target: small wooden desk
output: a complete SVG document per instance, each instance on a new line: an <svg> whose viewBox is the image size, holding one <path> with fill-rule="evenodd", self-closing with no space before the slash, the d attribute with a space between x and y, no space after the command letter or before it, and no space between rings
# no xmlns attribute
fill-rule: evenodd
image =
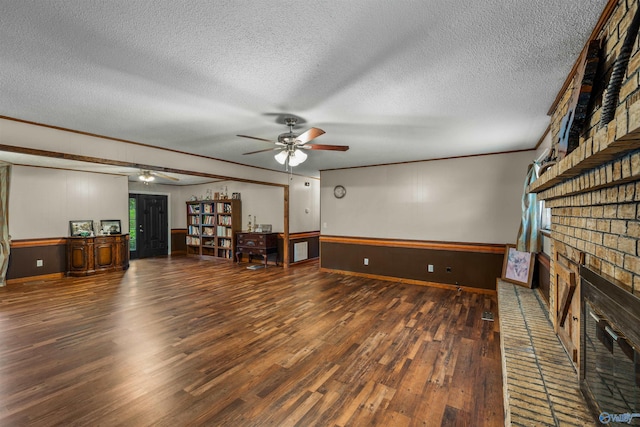
<svg viewBox="0 0 640 427"><path fill-rule="evenodd" d="M275 254L275 261L278 266L278 246L277 233L238 232L236 235L236 260L239 264L243 254L247 254L250 262L253 255L258 255L263 258L265 267L266 268L269 254Z"/></svg>

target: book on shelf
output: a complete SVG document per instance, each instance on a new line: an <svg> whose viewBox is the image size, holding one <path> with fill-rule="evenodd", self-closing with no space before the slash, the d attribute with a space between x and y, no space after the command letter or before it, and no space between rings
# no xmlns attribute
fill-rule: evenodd
<svg viewBox="0 0 640 427"><path fill-rule="evenodd" d="M232 218L230 215L222 214L224 215L219 215L218 220L218 224L220 225L231 226L232 224Z"/></svg>
<svg viewBox="0 0 640 427"><path fill-rule="evenodd" d="M219 249L218 252L218 257L226 258L231 259L232 257L232 255L231 250L227 249Z"/></svg>
<svg viewBox="0 0 640 427"><path fill-rule="evenodd" d="M186 239L186 244L190 246L199 246L200 244L200 238L198 237L187 236Z"/></svg>
<svg viewBox="0 0 640 427"><path fill-rule="evenodd" d="M232 207L231 203L226 202L222 202L217 204L217 213L232 213Z"/></svg>
<svg viewBox="0 0 640 427"><path fill-rule="evenodd" d="M233 236L233 232L232 228L223 226L218 226L217 229L217 236L220 237L229 237L229 238Z"/></svg>

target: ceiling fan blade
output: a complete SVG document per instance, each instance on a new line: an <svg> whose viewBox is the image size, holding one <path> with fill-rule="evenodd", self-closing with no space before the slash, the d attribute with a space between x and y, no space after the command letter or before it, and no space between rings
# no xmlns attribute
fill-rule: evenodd
<svg viewBox="0 0 640 427"><path fill-rule="evenodd" d="M244 153L243 154L243 155L247 155L259 153L264 152L277 150L281 150L283 148L277 147L276 148L272 148L260 150Z"/></svg>
<svg viewBox="0 0 640 427"><path fill-rule="evenodd" d="M245 135L236 135L239 137L247 138L262 141L272 143L276 143L276 141L273 141L268 139L256 137Z"/></svg>
<svg viewBox="0 0 640 427"><path fill-rule="evenodd" d="M311 144L305 144L303 145L298 145L297 148L309 149L314 150L322 150L341 151L345 151L349 150L349 146L337 145L333 145Z"/></svg>
<svg viewBox="0 0 640 427"><path fill-rule="evenodd" d="M317 128L310 128L296 138L296 141L300 143L300 144L304 144L320 136L325 133L325 131L321 129Z"/></svg>
<svg viewBox="0 0 640 427"><path fill-rule="evenodd" d="M159 177L162 178L175 181L179 181L179 178L168 175L162 173L156 172L151 172L151 175L154 175Z"/></svg>

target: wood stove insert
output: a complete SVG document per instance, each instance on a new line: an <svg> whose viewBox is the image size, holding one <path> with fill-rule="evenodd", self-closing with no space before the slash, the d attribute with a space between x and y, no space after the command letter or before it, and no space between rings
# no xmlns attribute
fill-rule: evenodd
<svg viewBox="0 0 640 427"><path fill-rule="evenodd" d="M613 279L600 275L586 267L580 267L582 297L581 302L582 316L581 347L583 363L580 370L581 389L593 413L605 425L640 425L640 299L617 285Z"/></svg>

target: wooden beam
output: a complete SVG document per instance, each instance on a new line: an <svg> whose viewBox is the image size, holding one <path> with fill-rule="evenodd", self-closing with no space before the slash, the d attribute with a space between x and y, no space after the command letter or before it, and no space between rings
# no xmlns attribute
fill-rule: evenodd
<svg viewBox="0 0 640 427"><path fill-rule="evenodd" d="M163 172L195 176L223 180L279 187L284 187L287 185L254 180L200 172L148 164L138 163L88 156L53 151L0 144L0 151L10 152L52 158L108 165L113 166L159 171Z"/></svg>
<svg viewBox="0 0 640 427"><path fill-rule="evenodd" d="M453 251L466 252L495 253L504 254L505 248L504 244L459 243L453 242L420 241L416 240L381 239L371 238L332 236L320 236L320 243L336 243L377 246L396 247L423 249L446 250Z"/></svg>
<svg viewBox="0 0 640 427"><path fill-rule="evenodd" d="M163 147L155 146L134 141L97 134L56 126L30 121L20 119L2 115L0 115L0 119L36 126L47 128L60 131L67 132L90 137L129 144L164 151L192 156L212 160L263 170L272 171L271 169L248 165L242 163L211 157ZM162 169L153 169L157 171Z"/></svg>

